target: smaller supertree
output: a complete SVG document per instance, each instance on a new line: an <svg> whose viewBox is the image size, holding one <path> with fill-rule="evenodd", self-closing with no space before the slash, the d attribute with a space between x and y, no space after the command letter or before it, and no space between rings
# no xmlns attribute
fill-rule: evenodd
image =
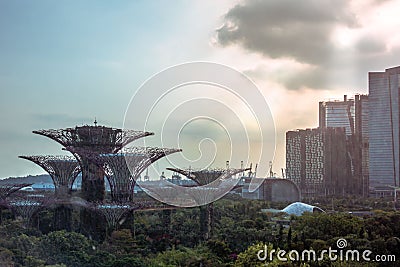
<svg viewBox="0 0 400 267"><path fill-rule="evenodd" d="M118 226L118 225L123 223L123 216L134 209L136 208L130 204L132 203L127 203L123 204L119 202L112 202L106 203L108 202L104 203L94 204L94 209L104 216L106 220L108 228L112 231L117 230Z"/></svg>
<svg viewBox="0 0 400 267"><path fill-rule="evenodd" d="M31 161L35 163L41 167L47 172L48 172L52 179L55 187L56 197L65 197L69 194L73 184L77 176L81 171L79 164L74 157L70 156L59 156L45 155L43 156L19 156L19 158L25 159Z"/></svg>
<svg viewBox="0 0 400 267"><path fill-rule="evenodd" d="M12 194L25 187L31 186L33 184L23 183L21 184L0 184L0 200L3 201L9 196Z"/></svg>
<svg viewBox="0 0 400 267"><path fill-rule="evenodd" d="M131 216L132 218L131 224L134 224L133 217L133 213L136 211L154 210L158 210L171 209L171 207L164 204L156 201L143 200L139 200L133 203L129 202L123 203L114 201L98 203L93 203L91 207L96 211L103 215L106 221L108 228L111 232L118 229L119 225L122 225L127 217Z"/></svg>
<svg viewBox="0 0 400 267"><path fill-rule="evenodd" d="M186 170L174 168L167 168L167 169L185 176L194 181L199 186L189 188L187 192L200 207L200 223L201 231L205 240L211 238L213 227L214 210L212 201L214 201L216 196L222 195L220 194L234 188L238 180L228 180L228 178L245 171L250 170L250 168L244 169L204 169L200 170L186 169Z"/></svg>
<svg viewBox="0 0 400 267"><path fill-rule="evenodd" d="M29 226L32 216L45 206L52 200L50 196L40 194L34 195L22 195L22 194L8 201L8 206L14 211L15 215L23 217L25 227Z"/></svg>
<svg viewBox="0 0 400 267"><path fill-rule="evenodd" d="M2 221L2 212L3 208L7 209L8 207L8 203L6 199L8 197L12 194L25 187L30 186L33 184L21 183L23 184L1 184L0 187L0 224Z"/></svg>

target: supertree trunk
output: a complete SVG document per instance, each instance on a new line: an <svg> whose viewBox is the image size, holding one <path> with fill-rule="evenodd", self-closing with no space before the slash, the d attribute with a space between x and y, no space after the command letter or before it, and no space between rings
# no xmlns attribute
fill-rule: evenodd
<svg viewBox="0 0 400 267"><path fill-rule="evenodd" d="M88 209L85 208L81 210L80 215L80 232L91 239L100 242L104 240L106 236L106 225L104 222L103 216L88 208Z"/></svg>
<svg viewBox="0 0 400 267"><path fill-rule="evenodd" d="M58 231L58 230L62 230L71 231L72 229L72 214L73 208L68 205L59 205L61 206L57 206L54 210L53 223L53 230Z"/></svg>
<svg viewBox="0 0 400 267"><path fill-rule="evenodd" d="M199 187L192 187L189 192L195 201L199 205L200 215L200 232L203 240L208 240L212 237L213 223L213 210L214 192L217 192L219 190L218 186L226 179L232 176L250 169L249 168L243 169L212 169L194 170L190 169L186 170L174 168L167 168L167 169L184 175L195 182ZM234 185L230 188L233 189ZM210 187L214 183L216 184Z"/></svg>
<svg viewBox="0 0 400 267"><path fill-rule="evenodd" d="M202 206L199 207L200 211L200 231L203 241L207 241L207 240L211 239L213 230L213 204L211 203L206 205Z"/></svg>
<svg viewBox="0 0 400 267"><path fill-rule="evenodd" d="M207 211L207 233L206 240L211 239L213 234L214 224L214 207L213 203L211 203L206 205Z"/></svg>
<svg viewBox="0 0 400 267"><path fill-rule="evenodd" d="M207 228L207 210L206 206L200 206L199 209L200 212L199 217L200 217L199 219L200 229L201 239L204 241L208 239Z"/></svg>

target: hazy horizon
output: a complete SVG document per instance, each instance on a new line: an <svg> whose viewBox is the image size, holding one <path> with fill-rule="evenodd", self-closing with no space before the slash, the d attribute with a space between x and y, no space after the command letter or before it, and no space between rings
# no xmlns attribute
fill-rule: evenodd
<svg viewBox="0 0 400 267"><path fill-rule="evenodd" d="M0 178L4 178L45 173L40 167L16 157L20 155L65 154L58 143L38 135L32 134L32 130L64 128L85 124L92 125L95 117L100 125L123 128L124 115L130 100L136 91L148 78L170 66L193 61L206 61L227 65L247 75L259 88L269 105L276 126L276 152L273 161L274 171L280 175L281 168L285 168L285 132L293 129L317 127L318 121L318 101L330 99L342 99L343 95L368 94L367 77L369 71L379 71L399 65L400 40L398 11L400 7L400 1L392 0L315 1L309 0L298 2L286 0L260 1L178 1L173 4L168 1L113 2L105 1L0 1L0 58L0 114L1 118L0 137ZM199 152L198 137L210 132L218 138L220 130L198 124L184 132L182 142L185 157L195 157ZM168 163L159 162L159 170ZM240 160L241 155L235 155L235 161ZM269 162L260 162L265 167Z"/></svg>

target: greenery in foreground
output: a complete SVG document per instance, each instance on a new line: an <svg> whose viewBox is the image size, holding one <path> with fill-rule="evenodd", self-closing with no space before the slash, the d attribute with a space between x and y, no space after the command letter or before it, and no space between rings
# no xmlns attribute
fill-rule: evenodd
<svg viewBox="0 0 400 267"><path fill-rule="evenodd" d="M0 229L0 266L112 266L117 267L144 266L266 266L257 259L257 252L266 245L271 249L298 250L308 249L321 250L329 247L336 248L336 239L345 238L348 242L348 248L361 250L370 249L374 254L387 255L395 255L400 260L400 212L388 211L392 207L389 201L375 200L369 201L344 199L335 201L319 200L320 205L327 210L333 203L335 210L366 207L386 209L386 211L375 211L374 215L358 217L343 213L307 214L300 217L285 218L290 221L290 227L282 227L270 214L262 213L260 209L272 207L284 207L287 203L273 204L263 201L236 199L222 199L214 204L214 229L211 240L201 242L202 236L199 220L200 213L198 208L143 212L135 213L134 225L122 225L121 229L114 231L104 242L95 242L76 232L52 231L52 211L43 211L31 221L34 228L23 228L20 222L13 220L9 211L3 210L3 220ZM276 259L267 266L398 266L396 262L381 264L376 263L354 262L281 262ZM78 218L78 210L73 213Z"/></svg>

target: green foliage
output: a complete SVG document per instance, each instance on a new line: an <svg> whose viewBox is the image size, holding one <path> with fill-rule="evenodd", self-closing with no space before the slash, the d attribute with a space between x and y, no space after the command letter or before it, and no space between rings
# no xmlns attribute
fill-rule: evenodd
<svg viewBox="0 0 400 267"><path fill-rule="evenodd" d="M37 253L45 258L47 264L54 264L61 263L68 264L68 266L87 266L90 261L90 256L95 248L94 244L82 235L74 232L56 231L42 237L37 247Z"/></svg>
<svg viewBox="0 0 400 267"><path fill-rule="evenodd" d="M220 259L215 255L210 252L207 248L203 247L197 247L193 249L189 248L174 249L166 251L159 253L153 258L149 259L148 266L153 267L161 267L184 266L193 266L214 267L223 266Z"/></svg>
<svg viewBox="0 0 400 267"><path fill-rule="evenodd" d="M14 266L13 256L14 256L13 252L5 248L0 248L0 262L2 265L2 266L6 267L11 266L9 267Z"/></svg>
<svg viewBox="0 0 400 267"><path fill-rule="evenodd" d="M91 267L124 266L257 266L264 263L257 259L257 253L265 243L270 247L281 248L287 251L293 249L300 251L312 248L318 251L330 247L335 248L337 239L344 238L348 241L348 248L363 250L368 249L377 254L393 254L400 259L400 213L396 212L375 211L373 215L362 218L343 213L306 214L300 217L290 217L279 215L278 219L290 222L290 226L284 226L269 214L264 213L260 210L271 206L282 208L287 203L273 204L265 201L233 199L223 199L213 204L214 216L212 236L208 241L204 241L200 222L202 217L199 208L178 209L169 211L145 211L135 213L134 220L129 220L116 231L112 232L104 241L93 241L78 233L52 230L52 211L41 212L35 227L39 224L39 230L32 228L24 228L18 221L12 221L11 216L5 216L0 227L0 266L33 266L37 267L54 266L86 266ZM375 263L364 264L354 263L333 263L328 260L321 262L280 262L275 259L267 266L379 266ZM361 200L334 200L335 208L362 205ZM79 211L72 209L72 229L78 229ZM374 206L385 206L379 203ZM105 223L98 220L98 224Z"/></svg>
<svg viewBox="0 0 400 267"><path fill-rule="evenodd" d="M257 243L257 244L250 246L243 252L239 254L236 261L235 262L234 266L237 267L241 267L254 266L256 267L261 266L265 266L264 262L260 261L257 256L258 252L265 249L265 247L263 243ZM272 248L273 250L272 245L267 246L269 252Z"/></svg>
<svg viewBox="0 0 400 267"><path fill-rule="evenodd" d="M145 265L145 261L137 257L129 256L124 256L113 261L111 265L109 265L107 266L114 267L144 267Z"/></svg>

